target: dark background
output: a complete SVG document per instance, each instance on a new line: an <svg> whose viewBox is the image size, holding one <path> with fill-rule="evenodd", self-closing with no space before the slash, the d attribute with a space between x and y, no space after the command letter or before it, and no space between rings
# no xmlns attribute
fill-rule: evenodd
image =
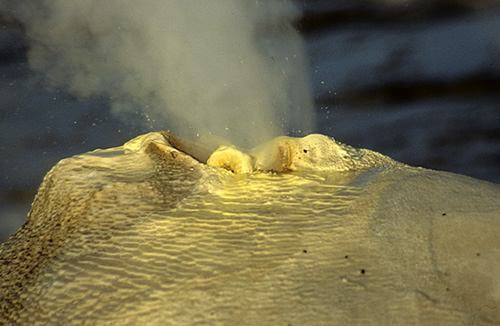
<svg viewBox="0 0 500 326"><path fill-rule="evenodd" d="M463 174L500 184L500 2L475 0L426 1L378 0L309 0L301 2L305 16L296 24L304 35L310 59L312 85L318 116L318 132L332 136L344 143L377 151L407 164ZM28 44L25 38L22 24L3 14L0 20L0 241L4 240L22 224L38 187L45 173L62 158L99 148L118 146L139 134L150 131L127 125L110 115L108 103L102 99L79 100L60 90L49 90L42 77L31 72L27 63Z"/></svg>

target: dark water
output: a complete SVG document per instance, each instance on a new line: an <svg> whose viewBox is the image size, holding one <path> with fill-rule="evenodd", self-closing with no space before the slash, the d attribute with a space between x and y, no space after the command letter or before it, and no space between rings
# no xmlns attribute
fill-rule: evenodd
<svg viewBox="0 0 500 326"><path fill-rule="evenodd" d="M408 164L459 173L494 182L500 182L500 1L433 1L431 5L423 1L387 1L390 5L380 1L318 1L302 1L305 15L297 24L305 37L310 58L312 84L318 115L318 132L330 135L347 144L372 149ZM131 138L149 130L127 125L111 116L107 102L101 99L78 100L59 90L47 90L43 78L30 72L26 57L27 45L21 24L4 15L0 21L0 240L12 234L24 219L37 188L46 172L62 158L95 149L120 145Z"/></svg>

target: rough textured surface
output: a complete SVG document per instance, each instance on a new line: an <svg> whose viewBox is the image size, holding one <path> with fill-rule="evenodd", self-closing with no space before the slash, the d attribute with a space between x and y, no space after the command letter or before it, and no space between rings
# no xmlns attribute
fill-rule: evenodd
<svg viewBox="0 0 500 326"><path fill-rule="evenodd" d="M247 173L258 171L286 172L311 170L316 172L321 171L337 172L358 171L363 169L387 167L395 164L394 160L375 152L364 149L356 149L352 147L338 142L333 139L321 134L312 134L305 137L293 137L281 136L250 150L248 154L233 146L221 146L211 154L206 163L210 166L221 167L236 174ZM188 148L177 140L175 144L170 143L177 148ZM183 150L187 154L191 155L190 151Z"/></svg>
<svg viewBox="0 0 500 326"><path fill-rule="evenodd" d="M203 164L169 146L160 134L149 134L122 147L80 155L62 161L48 173L37 195L27 223L10 239L0 247L1 322L94 325L125 324L192 325L306 325L356 324L497 325L500 321L500 242L497 236L500 230L500 186L463 176L411 167L395 163L390 166L340 172L309 169L279 174L268 172L239 175Z"/></svg>
<svg viewBox="0 0 500 326"><path fill-rule="evenodd" d="M344 143L377 151L407 164L458 173L500 184L500 66L499 62L500 0L443 0L428 1L386 0L307 0L302 2L306 14L297 25L304 34L311 61L312 87L318 111L318 132L332 136ZM5 241L24 221L37 188L48 170L63 158L95 149L118 146L134 136L153 130L164 130L165 124L151 125L146 116L139 114L130 119L147 123L146 129L117 120L111 113L106 99L75 99L60 89L48 90L44 78L31 72L27 60L28 42L22 25L7 14L0 19L0 241ZM19 3L19 0L2 0L0 4L7 3Z"/></svg>

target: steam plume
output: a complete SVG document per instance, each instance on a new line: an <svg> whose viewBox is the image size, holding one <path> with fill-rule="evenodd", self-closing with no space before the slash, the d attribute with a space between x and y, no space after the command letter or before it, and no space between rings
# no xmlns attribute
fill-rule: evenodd
<svg viewBox="0 0 500 326"><path fill-rule="evenodd" d="M25 24L31 43L29 57L32 68L45 74L54 86L66 88L79 97L104 96L110 99L113 112L125 118L138 111L156 121L155 129L169 129L182 136L211 135L220 136L242 146L250 146L281 134L292 131L309 132L312 127L312 109L306 63L300 38L292 26L292 22L300 12L293 3L283 0L254 1L250 0L46 0L29 1L17 0L10 2L9 11Z"/></svg>

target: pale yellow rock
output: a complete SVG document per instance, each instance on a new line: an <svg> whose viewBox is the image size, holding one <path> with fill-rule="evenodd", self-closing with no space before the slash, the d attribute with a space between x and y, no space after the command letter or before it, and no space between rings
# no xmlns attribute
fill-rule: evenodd
<svg viewBox="0 0 500 326"><path fill-rule="evenodd" d="M242 172L238 174L209 166L198 159L207 155L194 144L182 144L183 151L173 147L162 132L141 136L125 146L82 154L60 161L45 177L35 199L27 221L19 231L0 247L0 325L404 325L500 325L500 186L460 175L411 167L394 161L380 154L343 145L326 136L316 135L300 138L281 137L245 154L232 147L213 152L209 163ZM188 155L191 150L197 151L196 157Z"/></svg>
<svg viewBox="0 0 500 326"><path fill-rule="evenodd" d="M336 171L340 172L351 171L356 171L377 166L388 166L395 163L391 159L375 152L364 149L356 149L337 142L331 138L317 133L301 138L283 136L256 147L247 154L232 146L220 146L210 157L206 163L210 166L221 167L236 173L250 173L254 171L264 171L285 172L301 170L328 171Z"/></svg>
<svg viewBox="0 0 500 326"><path fill-rule="evenodd" d="M385 165L386 166L394 163L391 159L375 152L364 149L357 149L340 143L324 135L317 134L313 134L302 138L289 137L283 136L255 148L250 152L255 161L255 169L260 170L281 172L301 170L330 171L351 171Z"/></svg>
<svg viewBox="0 0 500 326"><path fill-rule="evenodd" d="M240 151L232 146L220 146L215 152L211 154L207 161L207 165L215 167L220 167L237 174L242 174L249 173L253 172L253 166L252 157L249 155Z"/></svg>

